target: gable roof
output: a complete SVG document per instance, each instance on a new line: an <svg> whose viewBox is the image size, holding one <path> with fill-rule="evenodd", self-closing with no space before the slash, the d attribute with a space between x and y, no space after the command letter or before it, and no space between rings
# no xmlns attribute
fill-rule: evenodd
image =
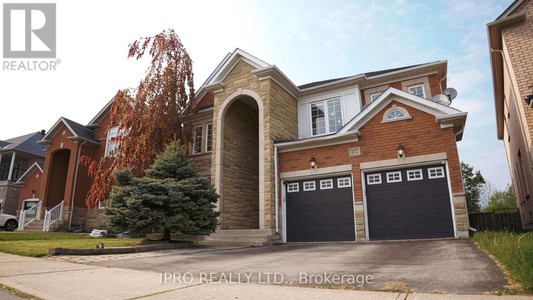
<svg viewBox="0 0 533 300"><path fill-rule="evenodd" d="M435 116L437 122L441 124L441 128L454 127L457 141L461 140L467 115L467 113L459 110L409 93L389 86L388 89L356 115L334 134L326 135L295 141L285 141L276 143L276 146L281 148L298 146L298 149L311 148L304 145L308 144L316 144L320 142L320 146L324 146L324 141L329 144L333 144L335 140L342 143L349 137L357 137L361 134L360 129L371 119L391 102L396 101L408 106L410 106Z"/></svg>
<svg viewBox="0 0 533 300"><path fill-rule="evenodd" d="M81 141L86 142L91 145L96 146L100 144L99 141L94 134L93 130L85 126L71 120L61 117L52 127L48 132L38 143L43 145L47 145L51 143L52 138L58 133L62 125L66 126L71 132L73 136L67 138L77 141Z"/></svg>
<svg viewBox="0 0 533 300"><path fill-rule="evenodd" d="M16 183L24 182L27 178L37 170L43 173L44 165L45 164L36 162L35 163L31 165L25 173L18 179Z"/></svg>
<svg viewBox="0 0 533 300"><path fill-rule="evenodd" d="M35 132L29 134L17 137L3 141L0 141L0 152L11 151L15 150L42 157L44 157L46 152L46 147L43 146L36 143L45 135L41 132Z"/></svg>

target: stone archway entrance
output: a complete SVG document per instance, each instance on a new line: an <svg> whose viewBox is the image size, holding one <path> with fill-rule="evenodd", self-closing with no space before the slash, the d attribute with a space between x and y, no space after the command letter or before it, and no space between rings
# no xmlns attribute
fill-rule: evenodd
<svg viewBox="0 0 533 300"><path fill-rule="evenodd" d="M260 132L259 123L260 115L258 103L255 99L249 96L242 95L227 106L224 113L224 121L222 125L222 133L221 192L222 196L220 206L220 217L221 229L260 229L260 167L259 159L260 141L259 136Z"/></svg>

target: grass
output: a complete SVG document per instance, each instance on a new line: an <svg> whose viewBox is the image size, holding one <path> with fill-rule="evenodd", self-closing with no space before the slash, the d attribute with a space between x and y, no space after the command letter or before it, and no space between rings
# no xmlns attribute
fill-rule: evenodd
<svg viewBox="0 0 533 300"><path fill-rule="evenodd" d="M0 252L15 254L19 255L36 257L48 254L48 250L52 248L64 248L79 249L96 248L96 244L103 242L105 247L123 247L141 245L142 238L123 239L109 238L95 238L83 235L67 233L8 233L0 232Z"/></svg>
<svg viewBox="0 0 533 300"><path fill-rule="evenodd" d="M517 233L507 232L476 232L472 238L479 246L499 261L506 271L511 280L518 284L508 289L508 293L513 294L520 293L533 294L533 231L528 232L521 232Z"/></svg>

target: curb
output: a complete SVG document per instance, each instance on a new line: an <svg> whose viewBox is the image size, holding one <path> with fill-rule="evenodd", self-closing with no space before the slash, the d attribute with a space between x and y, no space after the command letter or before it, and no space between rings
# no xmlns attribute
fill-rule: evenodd
<svg viewBox="0 0 533 300"><path fill-rule="evenodd" d="M188 241L179 242L168 244L164 244L146 245L126 247L105 248L83 249L54 248L53 248L48 251L48 255L52 256L55 255L92 255L115 254L120 254L133 253L154 251L171 249L192 248L193 246L193 242Z"/></svg>

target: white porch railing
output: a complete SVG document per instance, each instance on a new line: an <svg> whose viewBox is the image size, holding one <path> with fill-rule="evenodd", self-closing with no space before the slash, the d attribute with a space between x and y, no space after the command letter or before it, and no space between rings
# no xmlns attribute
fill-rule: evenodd
<svg viewBox="0 0 533 300"><path fill-rule="evenodd" d="M35 220L40 220L41 208L42 202L39 201L37 204L26 210L22 210L20 213L18 230L23 230L25 226Z"/></svg>
<svg viewBox="0 0 533 300"><path fill-rule="evenodd" d="M60 201L62 202L60 203L53 208L45 211L43 230L44 231L49 231L50 229L50 225L57 221L62 219L63 213L63 209L64 201Z"/></svg>

